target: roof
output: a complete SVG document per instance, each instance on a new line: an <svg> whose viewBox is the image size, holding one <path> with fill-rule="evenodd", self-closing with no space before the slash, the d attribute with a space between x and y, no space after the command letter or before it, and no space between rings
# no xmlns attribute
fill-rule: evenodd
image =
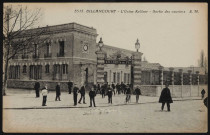
<svg viewBox="0 0 210 135"><path fill-rule="evenodd" d="M22 33L16 38L21 38L23 36L27 36L31 34L36 34L38 31L43 32L47 34L51 33L55 34L54 33L62 32L73 31L71 30L80 31L86 33L87 33L97 36L97 33L95 28L91 27L89 27L76 23L72 22L74 23L69 23L57 25L49 26L48 25L44 27L40 27L31 29L28 29L20 32Z"/></svg>
<svg viewBox="0 0 210 135"><path fill-rule="evenodd" d="M158 63L149 63L146 61L142 61L141 63L141 67L143 71L155 70L159 70L159 67L162 66Z"/></svg>

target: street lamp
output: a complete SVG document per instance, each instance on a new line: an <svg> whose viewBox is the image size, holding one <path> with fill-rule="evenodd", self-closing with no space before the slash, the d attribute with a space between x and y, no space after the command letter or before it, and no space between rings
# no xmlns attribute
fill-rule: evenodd
<svg viewBox="0 0 210 135"><path fill-rule="evenodd" d="M137 49L137 53L140 47L140 44L138 38L135 44L135 48Z"/></svg>
<svg viewBox="0 0 210 135"><path fill-rule="evenodd" d="M98 45L101 51L101 47L102 48L104 44L103 43L102 38L100 38L100 42L99 40Z"/></svg>

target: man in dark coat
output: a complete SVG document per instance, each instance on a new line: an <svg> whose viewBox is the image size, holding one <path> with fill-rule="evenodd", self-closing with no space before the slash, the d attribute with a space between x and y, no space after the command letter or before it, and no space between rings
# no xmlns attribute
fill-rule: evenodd
<svg viewBox="0 0 210 135"><path fill-rule="evenodd" d="M77 104L77 97L79 89L75 83L73 90L73 94L74 104L75 107Z"/></svg>
<svg viewBox="0 0 210 135"><path fill-rule="evenodd" d="M99 83L98 82L96 94L97 93L99 92L101 95L101 87Z"/></svg>
<svg viewBox="0 0 210 135"><path fill-rule="evenodd" d="M121 89L122 93L126 94L126 86L122 81L121 83Z"/></svg>
<svg viewBox="0 0 210 135"><path fill-rule="evenodd" d="M97 87L94 83L93 85L95 93L97 89ZM97 94L97 93L96 92L96 94Z"/></svg>
<svg viewBox="0 0 210 135"><path fill-rule="evenodd" d="M120 92L120 86L118 82L116 86L116 88L119 96Z"/></svg>
<svg viewBox="0 0 210 135"><path fill-rule="evenodd" d="M82 86L79 92L81 95L81 97L78 103L81 104L81 101L83 97L83 104L87 104L85 102L85 89L86 91L85 86Z"/></svg>
<svg viewBox="0 0 210 135"><path fill-rule="evenodd" d="M40 84L37 80L34 86L34 88L36 92L36 97L39 97L40 94L39 93Z"/></svg>
<svg viewBox="0 0 210 135"><path fill-rule="evenodd" d="M208 109L208 97L206 97L203 102L204 102L204 104Z"/></svg>
<svg viewBox="0 0 210 135"><path fill-rule="evenodd" d="M112 88L115 96L115 85L112 81Z"/></svg>
<svg viewBox="0 0 210 135"><path fill-rule="evenodd" d="M140 94L141 96L141 92L139 86L137 86L136 90L135 88L136 99L136 103L138 103L139 97Z"/></svg>
<svg viewBox="0 0 210 135"><path fill-rule="evenodd" d="M201 91L202 100L204 97L205 93L206 93L204 89Z"/></svg>
<svg viewBox="0 0 210 135"><path fill-rule="evenodd" d="M56 86L56 96L55 100L56 102L58 98L59 101L61 101L60 98L61 93L60 90L60 84L59 82Z"/></svg>
<svg viewBox="0 0 210 135"><path fill-rule="evenodd" d="M94 87L92 87L90 93L89 91L90 102L90 106L88 107L92 107L92 101L95 108L96 107L95 103L95 99L96 93L94 90Z"/></svg>
<svg viewBox="0 0 210 135"><path fill-rule="evenodd" d="M70 82L70 79L68 83L69 94L71 94L72 89L73 85L73 82Z"/></svg>
<svg viewBox="0 0 210 135"><path fill-rule="evenodd" d="M174 103L173 102L170 91L171 90L167 87L170 85L166 84L165 86L167 86L162 90L159 100L159 102L163 104L162 105L161 110L163 111L165 103L167 103L167 110L170 111L170 103Z"/></svg>
<svg viewBox="0 0 210 135"><path fill-rule="evenodd" d="M102 88L101 92L102 90L102 98L105 98L105 90L106 92L105 87L105 83L103 86L102 84L101 90Z"/></svg>
<svg viewBox="0 0 210 135"><path fill-rule="evenodd" d="M108 83L107 81L104 85L105 92L107 95L108 87Z"/></svg>
<svg viewBox="0 0 210 135"><path fill-rule="evenodd" d="M112 98L113 90L110 86L110 84L107 89L108 91L107 90L108 99L108 103L111 103L112 105Z"/></svg>
<svg viewBox="0 0 210 135"><path fill-rule="evenodd" d="M127 86L126 88L125 86L126 96L126 103L130 102L131 96L131 90L129 86Z"/></svg>

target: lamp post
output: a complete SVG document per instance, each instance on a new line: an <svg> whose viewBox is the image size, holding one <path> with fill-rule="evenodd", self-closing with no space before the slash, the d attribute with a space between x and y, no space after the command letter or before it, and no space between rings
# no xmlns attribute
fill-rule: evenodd
<svg viewBox="0 0 210 135"><path fill-rule="evenodd" d="M99 50L98 50L95 52L97 56L97 60L96 71L96 82L100 84L103 84L104 82L104 69L105 57L106 53L102 51L102 48L104 44L103 43L102 39L101 37L99 43L98 41Z"/></svg>
<svg viewBox="0 0 210 135"><path fill-rule="evenodd" d="M104 44L103 43L102 38L101 36L99 43L98 41L98 45L100 49L100 52Z"/></svg>
<svg viewBox="0 0 210 135"><path fill-rule="evenodd" d="M135 48L137 49L137 53L140 47L140 44L138 38L135 44Z"/></svg>

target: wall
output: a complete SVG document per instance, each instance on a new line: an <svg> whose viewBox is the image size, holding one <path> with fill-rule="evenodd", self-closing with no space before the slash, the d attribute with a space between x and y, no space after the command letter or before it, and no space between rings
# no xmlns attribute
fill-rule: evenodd
<svg viewBox="0 0 210 135"><path fill-rule="evenodd" d="M141 93L142 95L147 96L157 96L158 91L157 87L159 86L153 85L141 85L140 87Z"/></svg>
<svg viewBox="0 0 210 135"><path fill-rule="evenodd" d="M8 80L8 84L7 87L9 88L13 88L28 89L34 89L35 81L22 81L12 80ZM58 81L41 81L43 80L39 81L40 85L40 89L45 86L46 83L48 85L48 89L51 90L53 90L54 91L57 84L56 82ZM60 81L61 91L68 91L67 81Z"/></svg>
<svg viewBox="0 0 210 135"><path fill-rule="evenodd" d="M170 85L169 87L171 94L172 97L198 97L198 93L200 97L201 95L201 91L203 88L206 92L206 96L208 92L208 86L206 85L199 85L200 86L198 87L199 86L197 85L182 85L184 86L178 85L173 85L175 86ZM142 95L147 96L160 96L162 90L161 85L141 85L140 87L142 94ZM199 87L199 91L198 90L198 89ZM164 86L163 87L164 89Z"/></svg>

